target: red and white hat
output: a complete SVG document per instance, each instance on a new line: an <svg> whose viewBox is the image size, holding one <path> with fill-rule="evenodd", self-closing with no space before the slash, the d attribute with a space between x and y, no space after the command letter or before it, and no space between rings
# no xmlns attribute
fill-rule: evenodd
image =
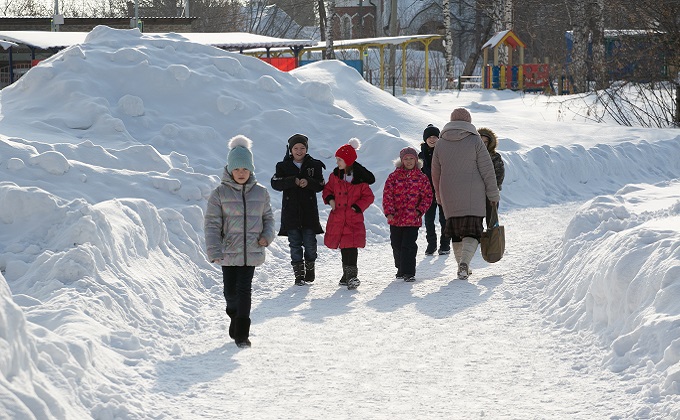
<svg viewBox="0 0 680 420"><path fill-rule="evenodd" d="M342 146L336 151L335 156L341 158L347 164L345 165L351 166L357 159L357 155L356 151L360 146L360 142L358 138L353 138L348 141L348 143Z"/></svg>

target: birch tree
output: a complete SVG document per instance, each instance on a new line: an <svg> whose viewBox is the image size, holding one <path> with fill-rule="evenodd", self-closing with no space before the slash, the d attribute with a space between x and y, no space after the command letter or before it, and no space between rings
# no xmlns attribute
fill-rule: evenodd
<svg viewBox="0 0 680 420"><path fill-rule="evenodd" d="M333 24L332 24L335 13L335 0L327 0L326 21L326 40L325 59L335 59L335 56L333 46Z"/></svg>
<svg viewBox="0 0 680 420"><path fill-rule="evenodd" d="M446 81L446 89L454 89L455 87L454 83L453 52L453 42L451 18L450 5L449 0L443 0L443 8L445 32L445 43Z"/></svg>

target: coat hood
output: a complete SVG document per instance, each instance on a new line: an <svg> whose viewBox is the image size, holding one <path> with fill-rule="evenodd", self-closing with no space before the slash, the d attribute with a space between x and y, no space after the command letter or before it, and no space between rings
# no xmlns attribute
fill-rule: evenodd
<svg viewBox="0 0 680 420"><path fill-rule="evenodd" d="M487 145L487 149L491 155L492 154L495 153L497 148L498 140L496 135L491 129L487 128L479 128L478 131L479 135L488 137L490 140L489 144Z"/></svg>
<svg viewBox="0 0 680 420"><path fill-rule="evenodd" d="M458 141L463 139L471 135L478 135L477 130L473 124L463 121L452 121L447 123L441 131L440 138L441 139L449 141Z"/></svg>

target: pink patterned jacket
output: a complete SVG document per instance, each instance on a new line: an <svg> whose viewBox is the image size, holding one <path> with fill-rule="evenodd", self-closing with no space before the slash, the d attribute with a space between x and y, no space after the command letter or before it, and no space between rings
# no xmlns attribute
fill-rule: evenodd
<svg viewBox="0 0 680 420"><path fill-rule="evenodd" d="M384 215L393 215L394 218L388 222L391 226L408 227L420 227L422 224L422 216L429 208L432 203L433 197L432 189L428 177L420 170L421 160L414 169L408 170L404 168L400 160L395 163L396 168L387 178L383 191L383 198L382 202Z"/></svg>

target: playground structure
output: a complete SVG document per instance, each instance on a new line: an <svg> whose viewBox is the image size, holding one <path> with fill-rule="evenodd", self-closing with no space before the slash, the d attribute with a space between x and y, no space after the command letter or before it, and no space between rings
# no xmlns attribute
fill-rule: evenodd
<svg viewBox="0 0 680 420"><path fill-rule="evenodd" d="M364 63L370 49L377 49L379 53L379 83L381 89L385 89L388 77L385 62L385 49L391 46L401 49L401 82L402 94L406 94L407 86L407 70L406 51L408 46L412 44L421 44L425 52L424 57L425 74L429 74L429 46L433 41L443 36L436 34L416 35L343 40L337 40L333 42L333 50L357 50L361 59L357 60L342 60L347 64L355 69L365 78ZM326 41L321 41L311 46L306 46L297 50L287 48L255 49L243 51L243 53L257 57L283 71L288 71L301 65L307 64L317 60L305 60L301 58L306 53L326 51ZM430 90L430 77L425 77L424 84L425 92Z"/></svg>
<svg viewBox="0 0 680 420"><path fill-rule="evenodd" d="M497 33L483 45L482 87L486 89L506 89L528 91L545 91L550 89L549 64L524 64L524 51L525 45L512 30L506 30ZM508 65L499 65L499 48L504 46L508 48ZM493 50L493 64L489 64L489 50ZM518 52L518 64L513 65L514 52Z"/></svg>

